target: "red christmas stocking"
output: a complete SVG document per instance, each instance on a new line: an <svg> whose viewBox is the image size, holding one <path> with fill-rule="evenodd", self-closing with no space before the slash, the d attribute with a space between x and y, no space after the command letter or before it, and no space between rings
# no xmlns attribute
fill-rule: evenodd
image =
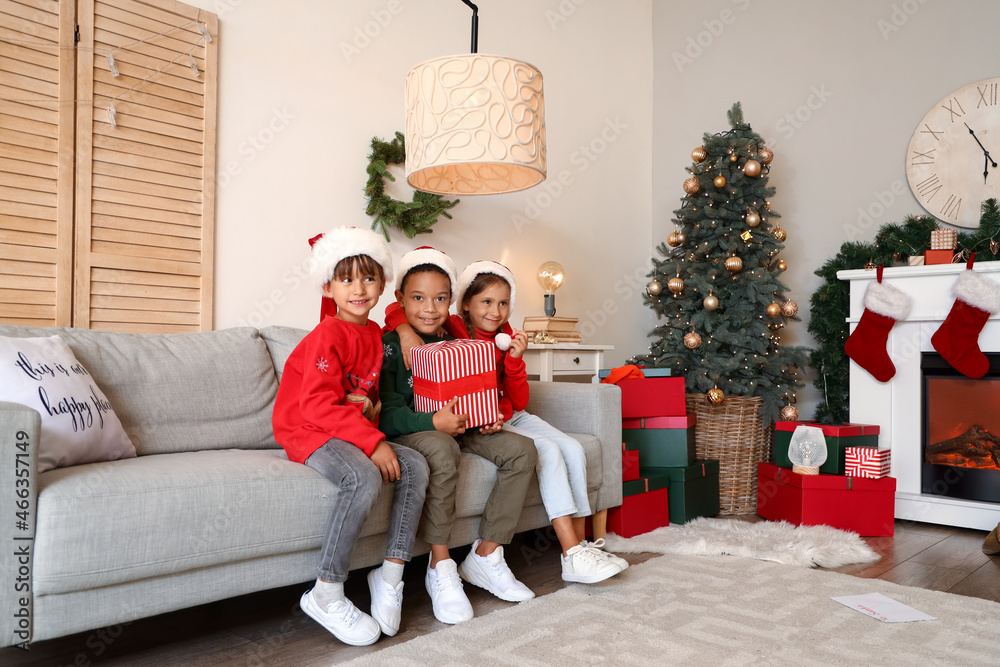
<svg viewBox="0 0 1000 667"><path fill-rule="evenodd" d="M978 337L990 315L1000 310L1000 284L972 270L974 252L968 262L966 271L961 274L953 285L952 292L956 299L945 321L932 337L932 345L951 366L966 376L975 379L983 377L989 369L989 361L978 346Z"/></svg>
<svg viewBox="0 0 1000 667"><path fill-rule="evenodd" d="M896 370L888 355L887 348L888 334L897 320L904 319L909 314L912 304L912 299L898 288L882 283L883 265L877 268L877 281L869 284L863 299L864 311L858 325L845 343L845 351L847 355L879 381L886 382L895 375Z"/></svg>

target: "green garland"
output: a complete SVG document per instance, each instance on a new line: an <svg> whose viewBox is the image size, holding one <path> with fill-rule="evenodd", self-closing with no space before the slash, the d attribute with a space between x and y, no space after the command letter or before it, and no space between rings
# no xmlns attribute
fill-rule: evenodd
<svg viewBox="0 0 1000 667"><path fill-rule="evenodd" d="M810 364L817 371L814 383L823 398L819 404L813 419L825 422L847 422L849 418L849 362L843 348L849 334L848 325L850 284L836 278L837 271L863 268L868 264L891 266L895 263L905 263L908 256L917 255L930 246L930 232L939 228L936 219L922 216L908 216L903 224L887 223L880 228L873 243L848 242L842 245L839 253L814 273L825 280L811 298L811 313L808 329L820 345L810 354ZM998 254L993 252L991 241L1000 239L1000 208L994 198L983 202L980 227L971 233L958 235L958 250L966 256L975 251L977 261L990 261L998 259Z"/></svg>
<svg viewBox="0 0 1000 667"><path fill-rule="evenodd" d="M458 204L460 200L444 200L442 196L415 190L411 202L405 202L391 198L385 192L385 179L396 180L388 171L388 165L404 163L405 158L404 135L397 131L392 142L388 143L374 136L371 142L371 151L368 156L369 163L366 170L369 176L365 189L367 202L366 213L376 217L372 225L372 230L380 228L387 241L389 240L389 228L394 227L402 231L411 239L417 234L432 232L431 226L436 222L439 215L452 219L447 210Z"/></svg>

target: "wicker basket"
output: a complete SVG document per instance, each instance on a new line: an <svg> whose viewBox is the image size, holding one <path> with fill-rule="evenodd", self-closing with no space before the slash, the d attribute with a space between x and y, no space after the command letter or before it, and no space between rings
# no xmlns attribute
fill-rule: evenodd
<svg viewBox="0 0 1000 667"><path fill-rule="evenodd" d="M759 412L762 402L760 397L727 396L721 405L715 406L706 402L704 394L686 394L687 412L697 414L696 432L696 453L698 459L718 460L720 464L720 515L756 513L757 462L770 460L770 428L762 428L762 419Z"/></svg>

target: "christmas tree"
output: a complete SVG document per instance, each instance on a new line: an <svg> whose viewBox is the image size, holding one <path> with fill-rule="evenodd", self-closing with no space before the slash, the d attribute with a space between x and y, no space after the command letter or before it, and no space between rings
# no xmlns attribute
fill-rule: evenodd
<svg viewBox="0 0 1000 667"><path fill-rule="evenodd" d="M763 400L761 415L766 425L779 418L795 419L795 390L802 385L797 372L807 361L807 349L780 345L780 331L789 320L796 320L797 304L784 296L788 288L778 279L788 265L779 255L786 236L769 201L776 190L768 185L768 173L774 154L744 120L739 102L727 113L731 129L718 134L704 134L703 144L692 152L691 176L682 184L686 194L672 221L678 226L657 249L662 258L654 258L645 301L664 322L649 335L655 339L648 354L636 356L632 361L646 366L671 368L673 376L685 376L687 392L705 394L708 401L718 405L728 396L760 396Z"/></svg>

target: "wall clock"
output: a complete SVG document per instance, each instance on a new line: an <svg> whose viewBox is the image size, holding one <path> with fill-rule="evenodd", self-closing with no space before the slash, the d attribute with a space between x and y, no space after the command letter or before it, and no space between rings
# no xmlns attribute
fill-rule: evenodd
<svg viewBox="0 0 1000 667"><path fill-rule="evenodd" d="M906 155L906 172L910 188L920 205L938 220L958 227L975 228L979 226L981 202L989 198L1000 198L1000 76L969 84L953 92L932 107L921 120L912 135Z"/></svg>

